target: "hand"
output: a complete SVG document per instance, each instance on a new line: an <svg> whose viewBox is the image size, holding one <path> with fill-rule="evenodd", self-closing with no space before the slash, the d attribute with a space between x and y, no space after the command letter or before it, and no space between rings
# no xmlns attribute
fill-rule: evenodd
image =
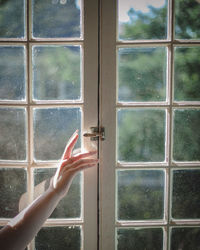
<svg viewBox="0 0 200 250"><path fill-rule="evenodd" d="M98 162L98 160L96 159L91 158L91 156L95 155L97 151L92 151L90 152L77 154L73 156L72 157L72 152L75 145L78 139L79 135L77 130L70 139L66 146L60 163L57 169L55 176L53 177L53 181L50 186L55 189L55 191L59 194L61 198L65 196L66 195L68 191L74 176L80 171L85 169L91 167L95 166Z"/></svg>

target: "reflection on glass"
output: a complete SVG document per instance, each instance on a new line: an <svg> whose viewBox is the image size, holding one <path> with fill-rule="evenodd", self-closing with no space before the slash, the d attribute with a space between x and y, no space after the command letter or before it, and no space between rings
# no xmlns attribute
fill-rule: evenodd
<svg viewBox="0 0 200 250"><path fill-rule="evenodd" d="M186 227L184 228L178 227L176 228L172 228L171 235L171 250L179 250L177 249L186 250L200 250L199 242L200 228L198 227Z"/></svg>
<svg viewBox="0 0 200 250"><path fill-rule="evenodd" d="M200 101L200 70L199 72L200 66L200 47L176 47L175 50L175 61L174 65L175 69L174 76L174 99L177 101Z"/></svg>
<svg viewBox="0 0 200 250"><path fill-rule="evenodd" d="M129 170L125 171L117 171L117 178L118 188L117 193L118 199L117 216L119 220L138 220L159 219L163 219L164 201L164 189L165 177L164 171L158 170Z"/></svg>
<svg viewBox="0 0 200 250"><path fill-rule="evenodd" d="M155 48L120 48L118 51L118 100L131 102L132 101L165 101L166 97L166 48L162 47Z"/></svg>
<svg viewBox="0 0 200 250"><path fill-rule="evenodd" d="M139 162L143 162L150 161L154 162L159 161L165 161L165 110L157 109L118 109L118 127L117 138L118 144L117 148L118 152L118 161Z"/></svg>
<svg viewBox="0 0 200 250"><path fill-rule="evenodd" d="M21 108L0 108L0 159L3 160L25 160L26 158L26 121L26 114L25 109Z"/></svg>
<svg viewBox="0 0 200 250"><path fill-rule="evenodd" d="M19 211L20 203L21 198L22 200L22 196L26 191L26 171L23 169L10 169L12 168L7 169L3 168L5 169L0 169L0 184L1 182L0 189L0 217L11 218L17 215Z"/></svg>
<svg viewBox="0 0 200 250"><path fill-rule="evenodd" d="M174 136L173 157L175 161L199 161L200 159L200 131L199 127L200 121L200 109L176 109L174 112L174 132L173 130Z"/></svg>
<svg viewBox="0 0 200 250"><path fill-rule="evenodd" d="M25 1L23 0L3 0L5 1L0 1L0 38L23 38L25 29L24 27L25 19Z"/></svg>
<svg viewBox="0 0 200 250"><path fill-rule="evenodd" d="M199 16L200 10L200 1L198 0L192 0L194 1L188 0L175 0L175 38L182 39L200 39L200 20Z"/></svg>
<svg viewBox="0 0 200 250"><path fill-rule="evenodd" d="M0 99L3 100L24 100L25 98L25 83L26 79L25 74L25 51L23 46L0 46Z"/></svg>
<svg viewBox="0 0 200 250"><path fill-rule="evenodd" d="M40 38L77 38L81 37L81 32L82 34L81 27L81 0L42 0L44 1L38 0L32 0L32 7L33 27L32 32L33 30L33 37Z"/></svg>
<svg viewBox="0 0 200 250"><path fill-rule="evenodd" d="M79 174L74 178L67 195L61 200L53 212L50 217L53 218L67 218L65 217L72 218L77 218L81 216L81 175ZM49 185L50 179L55 173L56 169L48 169L44 168L42 169L35 169L34 174L34 183L35 187L34 191L36 196L41 195L39 194L44 192L43 191L47 189Z"/></svg>
<svg viewBox="0 0 200 250"><path fill-rule="evenodd" d="M119 39L132 40L141 39L167 39L167 10L168 0L139 0L141 1L133 0L118 0L118 35Z"/></svg>
<svg viewBox="0 0 200 250"><path fill-rule="evenodd" d="M34 99L41 100L73 100L80 99L81 95L81 51L80 46L33 46L33 91Z"/></svg>
<svg viewBox="0 0 200 250"><path fill-rule="evenodd" d="M35 250L67 250L78 250L82 249L81 246L81 228L77 226L69 227L64 226L66 227L45 227L40 230L37 235L35 241Z"/></svg>
<svg viewBox="0 0 200 250"><path fill-rule="evenodd" d="M117 250L134 250L132 249L141 250L159 250L163 249L163 232L162 228L142 228L136 227L138 228L119 228L117 231Z"/></svg>
<svg viewBox="0 0 200 250"><path fill-rule="evenodd" d="M47 109L34 109L34 156L36 160L58 160L61 156L64 150L66 144L71 135L75 132L78 128L81 134L81 108L49 108ZM77 144L75 148L80 147L80 138Z"/></svg>
<svg viewBox="0 0 200 250"><path fill-rule="evenodd" d="M200 180L200 170L177 170L173 171L173 184L172 205L172 217L178 219L187 219L194 218L192 219L200 218L200 208L199 204L200 198L199 186Z"/></svg>

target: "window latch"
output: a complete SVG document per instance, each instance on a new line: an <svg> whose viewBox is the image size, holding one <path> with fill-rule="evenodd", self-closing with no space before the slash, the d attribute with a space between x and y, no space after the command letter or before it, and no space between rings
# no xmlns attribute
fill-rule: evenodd
<svg viewBox="0 0 200 250"><path fill-rule="evenodd" d="M105 140L105 128L103 127L90 127L91 133L84 133L83 136L86 137L90 137L90 140L93 141L97 141L98 139L98 137L101 141Z"/></svg>

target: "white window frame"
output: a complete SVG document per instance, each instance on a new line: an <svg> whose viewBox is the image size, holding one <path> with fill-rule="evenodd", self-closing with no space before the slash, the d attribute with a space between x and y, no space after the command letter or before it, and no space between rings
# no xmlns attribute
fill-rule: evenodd
<svg viewBox="0 0 200 250"><path fill-rule="evenodd" d="M82 119L82 132L88 131L91 126L97 126L98 122L98 115L97 111L98 107L98 30L98 1L86 0L82 1L82 11L83 37L74 39L33 39L31 34L32 26L31 0L25 0L25 21L26 37L22 39L14 38L8 39L0 38L0 45L24 45L26 48L26 61L27 67L26 72L27 76L26 91L26 101L12 101L0 100L0 107L24 107L27 111L27 119L26 123L27 131L27 161L22 162L18 161L0 161L0 168L23 168L27 170L27 189L29 202L33 201L34 183L33 176L34 178L33 170L37 168L55 167L55 162L50 161L46 162L35 162L33 155L33 108L64 107L81 107L83 112ZM31 70L32 68L31 49L33 45L42 45L40 44L63 45L81 45L83 50L82 71L82 100L74 101L38 101L32 100L32 79ZM81 232L82 241L81 243L82 249L93 250L97 248L97 239L98 235L97 220L97 184L98 182L97 168L84 171L82 190L82 218L78 219L48 219L43 226L81 226L82 231ZM87 150L94 150L95 145L92 146L88 138L83 138L83 148ZM0 226L6 225L9 219L0 219ZM34 250L34 240L28 245L28 250Z"/></svg>
<svg viewBox="0 0 200 250"><path fill-rule="evenodd" d="M200 219L192 220L177 220L171 219L170 213L172 201L171 202L172 184L172 170L185 168L189 169L193 168L200 169L200 162L176 162L172 160L173 138L173 120L172 113L174 108L200 108L200 102L177 102L173 101L173 85L174 63L173 52L175 46L200 46L200 40L175 40L174 35L174 0L168 0L168 34L166 40L138 40L130 41L118 40L117 35L117 0L108 1L102 0L101 3L101 56L100 60L101 64L100 94L101 98L100 113L100 124L106 127L106 141L102 142L100 146L100 238L100 250L117 249L116 229L130 227L143 227L147 228L158 227L163 227L163 250L170 250L170 231L173 226L200 226ZM166 46L168 51L167 56L168 68L166 92L167 97L165 102L131 102L129 103L117 102L117 76L116 72L117 66L117 48L126 47L140 47L157 46ZM163 108L167 110L166 123L166 161L158 163L149 162L147 163L119 163L116 159L116 121L116 110L119 108ZM117 221L116 216L116 181L116 171L121 169L125 170L134 169L161 169L165 171L165 190L164 213L164 220L135 221Z"/></svg>

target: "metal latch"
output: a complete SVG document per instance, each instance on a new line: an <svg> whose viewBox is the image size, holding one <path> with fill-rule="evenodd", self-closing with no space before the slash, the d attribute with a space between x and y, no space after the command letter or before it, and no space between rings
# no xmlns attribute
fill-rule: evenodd
<svg viewBox="0 0 200 250"><path fill-rule="evenodd" d="M91 133L84 133L83 136L88 137L90 137L90 140L93 141L97 141L98 139L98 138L103 141L104 139L105 141L105 128L103 127L90 127Z"/></svg>

